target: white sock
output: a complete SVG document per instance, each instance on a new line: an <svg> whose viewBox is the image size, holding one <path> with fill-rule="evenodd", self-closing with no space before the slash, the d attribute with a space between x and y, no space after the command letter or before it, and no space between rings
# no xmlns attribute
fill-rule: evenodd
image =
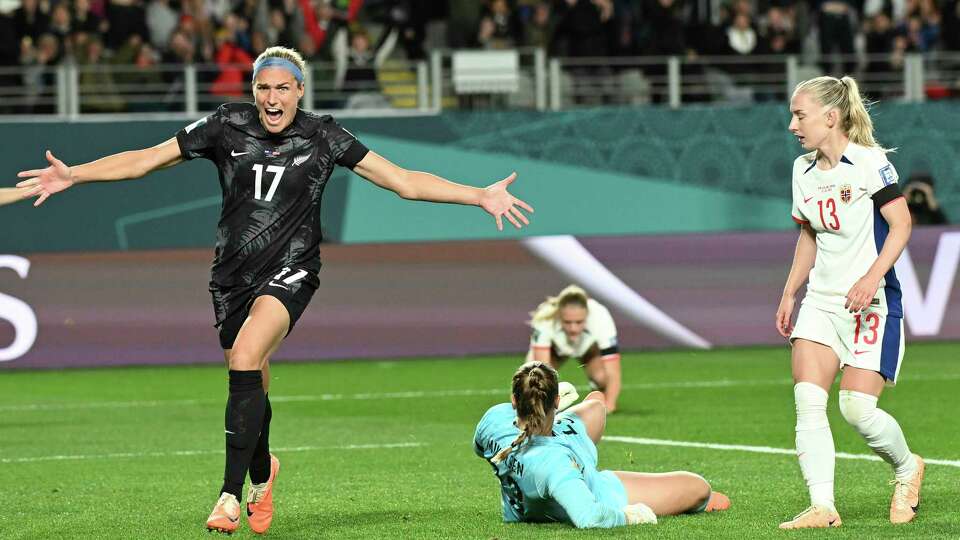
<svg viewBox="0 0 960 540"><path fill-rule="evenodd" d="M840 408L844 417L863 437L872 450L894 468L896 478L903 481L909 480L916 471L916 462L909 449L902 431L896 420L886 412L876 407L878 398L869 394L848 390L840 390Z"/></svg>
<svg viewBox="0 0 960 540"><path fill-rule="evenodd" d="M794 386L797 417L796 430L796 446L801 470L810 494L811 504L823 506L835 511L834 489L835 448L826 412L828 397L827 391L812 383L801 382Z"/></svg>

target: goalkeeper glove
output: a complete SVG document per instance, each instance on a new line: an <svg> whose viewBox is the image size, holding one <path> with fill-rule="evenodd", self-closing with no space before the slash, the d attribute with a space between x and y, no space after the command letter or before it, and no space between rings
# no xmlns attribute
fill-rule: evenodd
<svg viewBox="0 0 960 540"><path fill-rule="evenodd" d="M634 504L625 506L623 509L626 519L628 525L651 524L657 524L657 517L651 508L642 503L636 503Z"/></svg>
<svg viewBox="0 0 960 540"><path fill-rule="evenodd" d="M564 410L575 403L579 396L574 386L568 382L560 382L558 386L559 399L558 412Z"/></svg>

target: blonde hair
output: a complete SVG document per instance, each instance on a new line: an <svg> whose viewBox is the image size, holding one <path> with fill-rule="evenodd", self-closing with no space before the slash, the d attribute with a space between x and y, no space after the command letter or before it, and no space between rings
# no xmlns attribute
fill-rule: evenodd
<svg viewBox="0 0 960 540"><path fill-rule="evenodd" d="M585 290L576 285L569 285L560 292L558 296L547 297L534 311L530 313L531 319L529 324L551 320L557 317L561 309L569 305L577 305L587 309L589 298Z"/></svg>
<svg viewBox="0 0 960 540"><path fill-rule="evenodd" d="M284 59L290 61L299 68L302 73L306 73L307 69L306 62L296 49L280 46L273 46L264 50L254 61L254 65L264 59L272 57Z"/></svg>
<svg viewBox="0 0 960 540"><path fill-rule="evenodd" d="M521 431L517 438L508 446L499 451L490 461L495 464L502 462L513 450L518 448L534 434L543 432L548 428L549 415L554 409L559 391L557 372L550 366L541 362L528 362L521 366L514 374L512 382L512 394L515 401L518 423Z"/></svg>
<svg viewBox="0 0 960 540"><path fill-rule="evenodd" d="M865 101L861 95L858 85L852 77L845 76L840 79L828 76L821 76L799 83L792 94L795 96L800 93L807 93L812 99L828 109L836 109L839 114L841 128L850 140L856 144L866 147L876 148L884 152L889 152L894 150L882 148L876 140L873 131L873 124L868 108L874 103Z"/></svg>

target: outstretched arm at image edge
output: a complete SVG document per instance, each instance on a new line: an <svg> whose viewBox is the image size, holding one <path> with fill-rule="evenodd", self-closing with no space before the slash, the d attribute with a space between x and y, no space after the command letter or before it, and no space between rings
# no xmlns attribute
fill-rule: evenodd
<svg viewBox="0 0 960 540"><path fill-rule="evenodd" d="M104 157L81 165L68 166L58 159L48 150L45 155L50 165L43 169L26 170L18 173L18 177L23 179L16 187L32 189L39 198L34 205L39 205L52 194L62 191L76 184L86 182L123 180L139 178L155 170L175 165L183 160L176 138L171 138L158 145L145 149L123 152Z"/></svg>
<svg viewBox="0 0 960 540"><path fill-rule="evenodd" d="M10 204L29 197L34 194L32 192L37 190L32 190L28 188L21 188L11 187L9 188L0 188L0 206Z"/></svg>

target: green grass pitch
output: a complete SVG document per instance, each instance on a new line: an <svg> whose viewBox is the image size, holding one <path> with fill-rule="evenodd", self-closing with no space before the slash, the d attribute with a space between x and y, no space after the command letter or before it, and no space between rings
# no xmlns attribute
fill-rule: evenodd
<svg viewBox="0 0 960 540"><path fill-rule="evenodd" d="M664 519L656 526L580 531L561 525L506 525L501 522L498 484L487 464L472 454L472 433L485 408L508 399L509 379L520 358L498 357L273 365L271 386L273 408L272 447L283 463L275 494L277 514L268 537L277 538L677 538L960 538L960 432L957 421L960 381L960 344L916 344L908 346L900 387L885 392L880 404L900 421L913 450L928 458L955 462L928 465L921 511L915 523L894 527L887 522L891 472L885 463L856 459L837 459L837 505L845 524L839 530L782 532L775 527L807 506L807 493L794 455L605 441L599 445L601 468L647 471L691 470L700 473L733 499L730 512ZM203 527L206 516L217 497L223 468L223 407L226 396L226 374L220 366L5 372L0 375L0 538L162 538L211 538ZM625 354L623 364L625 386L619 411L608 419L607 435L687 442L793 448L794 416L788 349L784 347ZM871 451L838 414L835 391L830 402L830 417L838 452L866 455ZM561 377L581 386L586 380L574 364L561 369ZM235 538L256 536L243 525Z"/></svg>

